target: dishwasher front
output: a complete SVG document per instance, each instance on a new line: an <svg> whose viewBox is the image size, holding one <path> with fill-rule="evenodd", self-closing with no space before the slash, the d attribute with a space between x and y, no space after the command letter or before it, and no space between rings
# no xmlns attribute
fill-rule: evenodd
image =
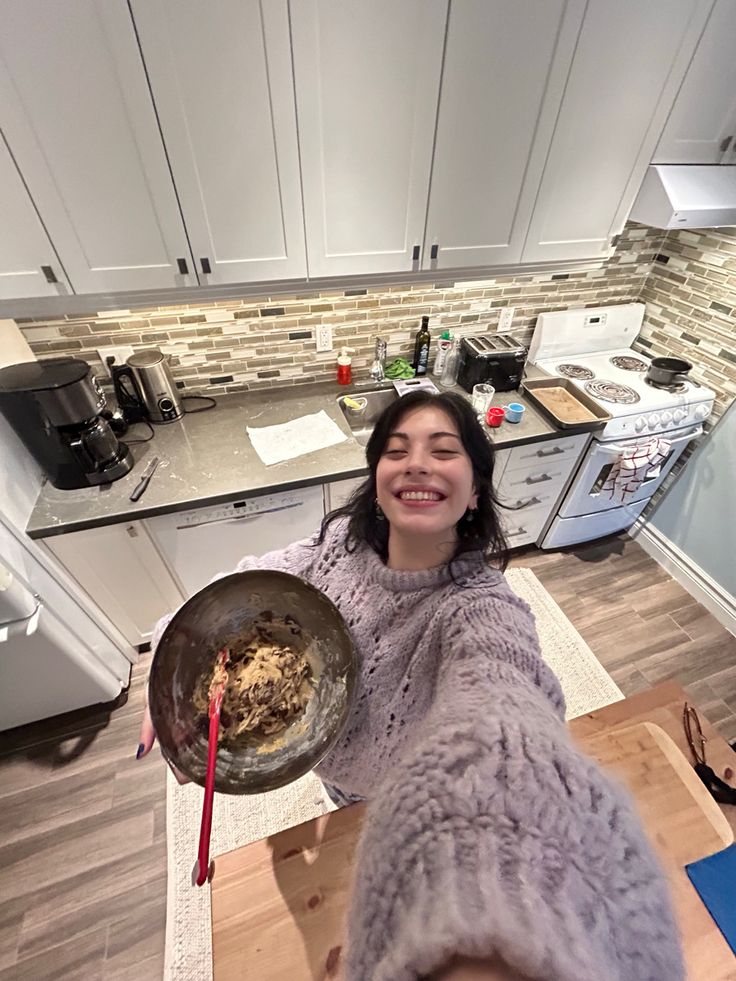
<svg viewBox="0 0 736 981"><path fill-rule="evenodd" d="M145 519L145 524L159 551L186 596L190 596L202 588L218 573L231 572L243 556L261 554L310 536L317 530L324 515L324 501L322 485L261 495L237 501L168 514Z"/></svg>

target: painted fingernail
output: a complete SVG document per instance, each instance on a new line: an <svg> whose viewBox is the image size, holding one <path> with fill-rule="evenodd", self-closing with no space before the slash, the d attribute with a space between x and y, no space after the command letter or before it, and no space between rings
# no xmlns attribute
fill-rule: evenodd
<svg viewBox="0 0 736 981"><path fill-rule="evenodd" d="M142 743L140 743L137 750L136 755L136 759L140 759L143 754L145 750L145 745Z"/></svg>

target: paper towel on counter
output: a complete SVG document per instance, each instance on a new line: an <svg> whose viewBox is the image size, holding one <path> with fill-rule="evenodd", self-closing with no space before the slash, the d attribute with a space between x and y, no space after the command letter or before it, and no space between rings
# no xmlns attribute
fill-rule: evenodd
<svg viewBox="0 0 736 981"><path fill-rule="evenodd" d="M334 421L324 411L296 418L286 423L258 428L246 427L248 435L254 448L265 465L271 465L338 444L348 438Z"/></svg>

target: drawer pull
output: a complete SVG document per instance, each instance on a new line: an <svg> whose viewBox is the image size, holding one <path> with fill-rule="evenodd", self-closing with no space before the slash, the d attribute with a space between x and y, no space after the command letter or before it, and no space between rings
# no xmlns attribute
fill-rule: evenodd
<svg viewBox="0 0 736 981"><path fill-rule="evenodd" d="M520 527L514 530L507 533L507 538L518 537L516 536L527 534L526 528Z"/></svg>
<svg viewBox="0 0 736 981"><path fill-rule="evenodd" d="M548 474L545 473L535 478L530 476L526 478L525 483L531 485L549 481L553 478Z"/></svg>
<svg viewBox="0 0 736 981"><path fill-rule="evenodd" d="M538 450L536 454L539 457L548 457L561 454L566 451L562 448L557 446L552 449L547 451L542 450Z"/></svg>
<svg viewBox="0 0 736 981"><path fill-rule="evenodd" d="M508 507L512 510L516 510L516 511L524 509L528 507L542 503L541 499L534 496L525 501L517 501L515 505L509 505Z"/></svg>

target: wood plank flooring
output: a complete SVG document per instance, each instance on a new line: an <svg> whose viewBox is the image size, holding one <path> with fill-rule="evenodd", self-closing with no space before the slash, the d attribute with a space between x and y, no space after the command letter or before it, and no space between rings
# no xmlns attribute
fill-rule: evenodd
<svg viewBox="0 0 736 981"><path fill-rule="evenodd" d="M160 981L163 971L166 890L165 773L159 754L135 761L147 656L135 666L128 702L111 712L89 710L0 734L0 981ZM530 549L514 557L513 565L531 567L626 694L631 694L669 677L679 680L729 741L736 739L736 640L632 541L623 536L553 554Z"/></svg>

